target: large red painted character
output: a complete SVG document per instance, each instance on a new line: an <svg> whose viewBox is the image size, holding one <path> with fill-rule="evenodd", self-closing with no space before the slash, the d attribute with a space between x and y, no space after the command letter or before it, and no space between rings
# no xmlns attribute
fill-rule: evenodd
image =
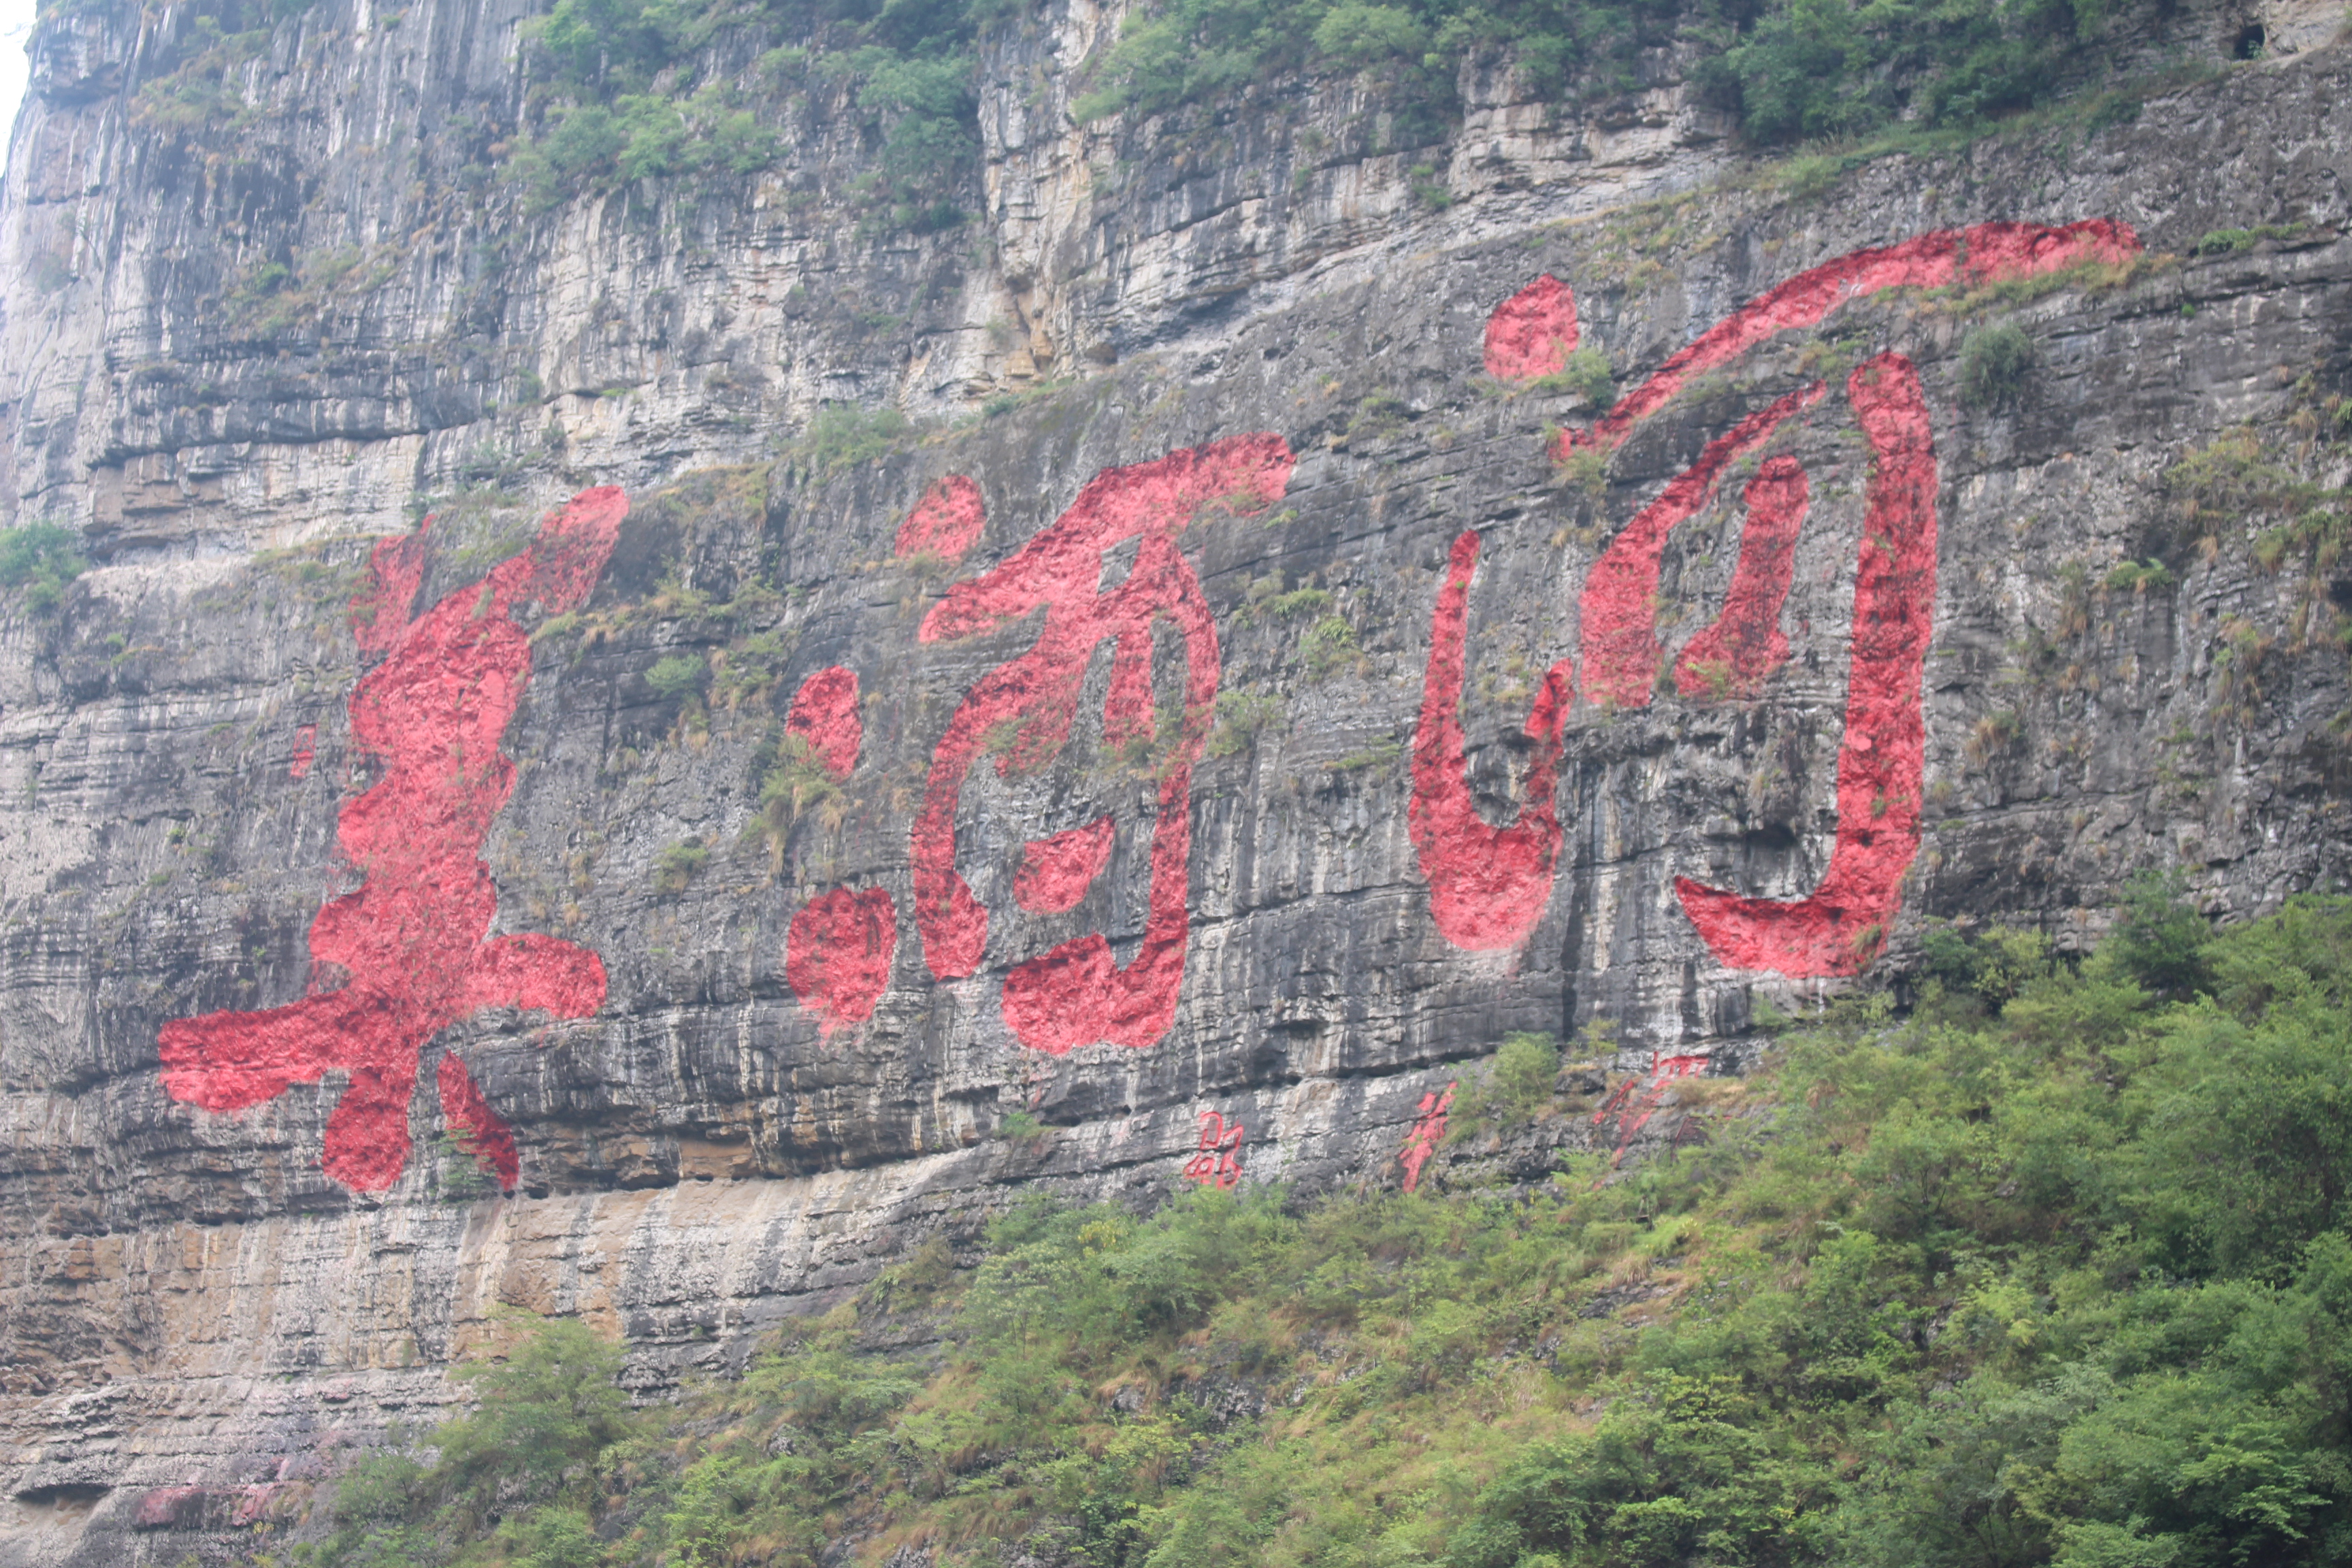
<svg viewBox="0 0 2352 1568"><path fill-rule="evenodd" d="M341 809L338 844L362 884L321 908L310 930L313 988L301 1001L264 1012L222 1012L166 1024L160 1036L163 1086L173 1097L217 1112L246 1109L340 1068L350 1080L326 1126L322 1167L356 1191L383 1190L399 1177L409 1153L408 1109L422 1051L436 1032L482 1008L504 1005L583 1018L602 1005L606 975L593 951L540 934L488 936L497 894L478 847L512 789L516 770L499 747L530 677L530 644L510 612L531 599L559 613L585 601L613 549L628 503L616 487L586 490L544 522L531 547L412 621L409 612L424 572L425 531L379 545L372 557L370 591L354 604L353 627L362 650L390 655L357 685L348 704L354 740L381 774L373 787ZM455 1056L445 1056L436 1073L446 1118L509 1190L520 1170L513 1135Z"/></svg>
<svg viewBox="0 0 2352 1568"><path fill-rule="evenodd" d="M1098 1041L1141 1048L1157 1042L1172 1024L1184 963L1189 920L1190 775L1211 723L1221 667L1213 617L1176 541L1199 508L1214 503L1243 511L1263 510L1284 494L1295 458L1278 435L1240 436L1097 475L1055 523L993 570L954 585L926 618L918 636L925 643L988 632L1044 608L1045 615L1033 647L980 680L958 708L936 752L912 837L916 918L929 971L941 981L970 976L981 964L990 918L956 868L955 816L964 778L985 749L1003 743L998 767L1005 774L1044 766L1066 744L1087 668L1100 643L1115 645L1103 729L1109 746L1153 739L1163 742L1144 938L1137 956L1122 969L1099 933L1072 940L1013 968L1005 980L1001 1006L1021 1044L1055 1055ZM1037 845L1025 864L1020 896L1036 908L1068 909L1085 890L1064 886L1071 875L1100 871L1109 842L1097 825ZM1186 664L1183 712L1174 737L1157 736L1151 682L1152 626L1168 623L1181 638ZM1131 539L1139 542L1135 561L1117 587L1099 589L1106 552Z"/></svg>
<svg viewBox="0 0 2352 1568"><path fill-rule="evenodd" d="M1919 842L1923 726L1921 684L1935 597L1937 468L1927 413L1910 362L1888 353L1855 370L1844 390L1873 458L1857 588L1846 726L1839 763L1839 826L1828 872L1811 896L1789 902L1748 899L1679 879L1676 890L1699 933L1726 963L1803 976L1853 973L1877 954ZM1551 797L1569 693L1570 662L1554 667L1526 727L1537 744L1517 825L1498 830L1476 816L1464 781L1458 708L1465 664L1464 614L1478 536L1466 532L1456 542L1433 617L1409 818L1440 931L1465 949L1514 945L1533 930L1554 883L1560 835ZM2140 247L2129 226L2104 218L2054 227L2001 222L1927 234L1895 246L1856 252L1789 279L1700 336L1587 430L1563 432L1553 453L1613 448L1695 376L1725 364L1781 331L1813 327L1843 302L1889 288L1984 283L2128 259ZM1660 552L1671 530L1706 506L1730 466L1826 395L1820 383L1787 395L1718 437L1619 534L1589 575L1579 600L1583 693L1604 709L1639 708L1651 701L1664 653L1655 632ZM1753 694L1790 654L1779 621L1811 489L1801 464L1774 456L1743 490L1748 521L1724 610L1675 659L1675 686L1682 694ZM1489 371L1521 379L1557 368L1577 343L1573 302L1549 277L1498 307L1486 341Z"/></svg>

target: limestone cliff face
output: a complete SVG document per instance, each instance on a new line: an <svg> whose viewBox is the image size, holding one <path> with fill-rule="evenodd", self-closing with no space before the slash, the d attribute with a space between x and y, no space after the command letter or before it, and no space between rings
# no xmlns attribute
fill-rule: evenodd
<svg viewBox="0 0 2352 1568"><path fill-rule="evenodd" d="M2338 427L2352 376L2352 67L2329 10L2268 14L2269 56L2152 92L2133 115L1834 166L1753 164L1661 57L1641 93L1573 106L1528 100L1507 71L1465 78L1464 123L1420 147L1354 82L1282 83L1213 112L1078 125L1073 77L1118 17L1072 3L988 41L969 223L910 236L866 205L875 135L845 87L814 75L763 104L786 149L772 170L530 208L500 173L531 72L511 0L322 1L223 69L239 107L184 124L151 90L204 44L190 11L101 5L44 22L0 209L0 513L77 529L92 564L57 605L0 612L0 1563L173 1561L266 1530L352 1447L451 1397L439 1370L507 1304L584 1314L627 1336L648 1394L1030 1189L1145 1197L1187 1180L1394 1183L1445 1089L1513 1029L1553 1032L1633 1085L1584 1141L1655 1138L1676 1076L1738 1061L1752 1016L1910 967L1934 921L2026 923L2078 947L2130 873L2180 863L2213 913L2243 916L2347 878L2347 692ZM2247 16L2191 9L2165 47L2224 61ZM2022 367L1989 379L1970 337L2006 326Z"/></svg>

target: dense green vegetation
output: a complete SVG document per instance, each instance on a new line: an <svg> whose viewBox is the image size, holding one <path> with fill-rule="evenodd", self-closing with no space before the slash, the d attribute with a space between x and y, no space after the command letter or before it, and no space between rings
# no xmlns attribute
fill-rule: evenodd
<svg viewBox="0 0 2352 1568"><path fill-rule="evenodd" d="M1511 68L1542 95L1571 101L1604 98L1643 87L1643 54L1673 47L1757 147L1860 135L1899 120L1910 128L1969 128L2113 78L2136 19L2110 13L2108 0L1161 0L1131 18L1118 37L1077 68L1081 118L1213 105L1284 73L1365 74L1386 112L1375 152L1436 146L1458 121L1463 68ZM522 124L498 142L510 176L540 208L654 177L741 177L778 162L792 100L844 90L872 140L876 159L857 195L870 215L917 231L958 224L976 171L978 59L987 34L1025 25L1034 0L561 0L529 25L531 86ZM273 24L303 13L303 0L209 0L156 51L137 98L142 119L172 131L242 129L259 112L242 100L236 74L268 48ZM1441 206L1446 192L1424 172L1415 188Z"/></svg>
<svg viewBox="0 0 2352 1568"><path fill-rule="evenodd" d="M79 535L68 528L44 521L0 531L0 586L34 610L45 610L56 605L68 584L85 569L86 563L79 550Z"/></svg>
<svg viewBox="0 0 2352 1568"><path fill-rule="evenodd" d="M722 0L561 0L533 28L538 52L552 77L539 90L540 126L518 156L517 169L542 205L581 190L616 186L652 175L753 172L775 161L782 142L753 110L761 100L844 79L854 82L854 100L880 138L877 165L865 195L905 228L937 228L961 221L954 201L977 153L974 42L982 25L1015 8L1001 0L772 0L749 5ZM769 47L749 81L718 73L714 47L722 33L748 34Z"/></svg>
<svg viewBox="0 0 2352 1568"><path fill-rule="evenodd" d="M1097 1568L1544 1568L1829 1563L1904 1568L2193 1568L2344 1562L2352 1542L2352 900L2311 898L2218 938L2159 881L2143 882L2108 947L2077 968L2020 931L1938 937L1911 1016L1866 1001L1784 1035L1758 1077L1692 1086L1707 1139L1619 1174L1579 1159L1541 1193L1342 1196L1295 1206L1276 1191L1201 1192L1150 1215L1031 1203L994 1225L979 1268L960 1273L939 1241L729 1381L634 1415L613 1386L618 1358L576 1323L537 1325L506 1362L474 1368L484 1404L411 1452L373 1457L341 1483L338 1535L295 1560L349 1565L809 1563L846 1536L868 1563L920 1541L954 1564L1003 1563L1017 1542ZM1577 1108L1553 1099L1549 1043L1522 1038L1458 1117L1465 1142Z"/></svg>
<svg viewBox="0 0 2352 1568"><path fill-rule="evenodd" d="M1442 140L1460 109L1456 87L1465 60L1511 65L1548 96L1601 97L1638 88L1642 51L1678 45L1701 50L1700 84L1759 147L1866 132L1902 116L1929 127L1973 125L2109 76L2123 27L2100 0L1167 0L1132 20L1113 45L1082 67L1081 118L1212 102L1283 71L1371 73L1395 113L1391 144L1421 147ZM536 32L543 59L553 68L543 120L519 165L544 201L589 186L717 168L745 174L774 160L779 142L751 110L744 83L696 78L719 33L747 29L776 46L761 58L765 89L846 77L881 139L870 195L887 204L901 226L935 228L960 219L953 199L976 152L975 51L984 29L1018 17L1018 0L560 0Z"/></svg>

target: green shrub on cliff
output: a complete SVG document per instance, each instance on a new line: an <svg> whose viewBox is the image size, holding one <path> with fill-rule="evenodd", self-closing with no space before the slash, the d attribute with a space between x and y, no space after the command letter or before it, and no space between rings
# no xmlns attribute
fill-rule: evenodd
<svg viewBox="0 0 2352 1568"><path fill-rule="evenodd" d="M1216 101L1282 73L1361 73L1383 102L1379 152L1438 143L1459 114L1458 86L1465 64L1509 65L1541 96L1591 99L1641 90L1645 54L1673 48L1693 58L1699 85L1759 147L1864 132L1900 119L1932 126L1976 124L2104 79L2111 65L2105 0L1164 0L1131 14L1118 37L1080 65L1076 113L1088 120L1123 111L1154 114ZM877 136L877 160L860 194L896 226L921 230L961 222L958 202L978 174L977 76L982 34L1019 14L1024 0L780 0L746 5L710 0L562 0L526 29L550 75L535 94L536 123L518 151L517 174L543 205L651 177L753 172L774 163L782 142L757 110L782 80L853 82L850 100ZM719 75L728 42L746 33L773 45L750 77ZM205 100L189 113L226 113Z"/></svg>
<svg viewBox="0 0 2352 1568"><path fill-rule="evenodd" d="M17 595L27 607L38 611L54 607L67 587L87 566L79 551L79 537L73 530L46 521L38 521L0 531L0 587Z"/></svg>
<svg viewBox="0 0 2352 1568"><path fill-rule="evenodd" d="M1969 406L1991 409L2011 406L2020 399L2039 354L2032 339L2013 323L2001 323L1973 330L1964 340L1958 358L1961 401Z"/></svg>
<svg viewBox="0 0 2352 1568"><path fill-rule="evenodd" d="M782 141L756 113L755 103L773 78L805 75L855 81L854 101L881 132L877 172L866 195L887 206L898 226L920 229L960 222L953 197L971 173L978 148L972 45L990 9L985 4L772 5L747 7L709 0L560 0L547 16L526 26L554 79L542 92L539 126L518 153L513 171L541 206L654 177L752 174L774 163ZM722 33L747 31L784 44L762 56L753 82L713 75L713 47ZM798 46L814 40L827 46L814 55Z"/></svg>
<svg viewBox="0 0 2352 1568"><path fill-rule="evenodd" d="M1820 1563L1871 1568L2229 1568L2339 1563L2352 1548L2352 900L2313 898L2218 936L2160 879L2139 885L2109 947L2076 966L2016 932L1940 943L1941 1003L1895 1021L1881 998L1783 1036L1763 1070L1690 1113L1706 1135L1622 1169L1579 1156L1538 1191L1444 1193L1442 1162L1413 1195L1358 1194L1293 1205L1273 1188L1196 1191L1149 1215L1032 1199L991 1226L979 1267L957 1280L940 1243L677 1407L622 1411L614 1354L574 1325L542 1326L501 1372L478 1373L484 1410L435 1436L436 1461L378 1456L345 1478L324 1563L878 1563L919 1542L946 1568L1037 1558L1094 1568L1667 1568ZM1530 1116L1554 1116L1543 1051L1516 1044L1509 1089Z"/></svg>

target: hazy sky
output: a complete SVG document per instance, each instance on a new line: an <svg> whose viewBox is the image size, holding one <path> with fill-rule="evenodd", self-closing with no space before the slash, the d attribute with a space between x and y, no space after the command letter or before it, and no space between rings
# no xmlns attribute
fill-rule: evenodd
<svg viewBox="0 0 2352 1568"><path fill-rule="evenodd" d="M0 0L0 138L12 132L18 106L26 83L28 65L24 47L34 17L36 0Z"/></svg>

